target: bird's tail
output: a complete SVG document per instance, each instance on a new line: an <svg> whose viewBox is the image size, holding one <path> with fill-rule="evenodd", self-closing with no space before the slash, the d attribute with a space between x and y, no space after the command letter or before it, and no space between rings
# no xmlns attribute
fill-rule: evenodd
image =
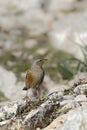
<svg viewBox="0 0 87 130"><path fill-rule="evenodd" d="M27 87L24 87L23 90L27 90Z"/></svg>

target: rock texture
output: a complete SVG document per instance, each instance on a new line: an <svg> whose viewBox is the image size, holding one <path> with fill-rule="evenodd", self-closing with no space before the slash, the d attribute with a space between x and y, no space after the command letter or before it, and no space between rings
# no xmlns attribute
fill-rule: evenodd
<svg viewBox="0 0 87 130"><path fill-rule="evenodd" d="M87 113L87 109L86 111L87 103L87 98L85 94L83 95L79 95L79 94L74 92L74 88L70 89L67 90L63 92L58 92L58 91L51 93L47 96L41 99L41 101L31 101L28 99L26 100L22 99L18 101L10 103L10 102L6 105L2 105L0 108L0 126L1 130L17 129L18 130L22 129L23 130L32 130L30 129L36 130L36 128L41 128L39 129L45 128L42 130L50 130L48 129L56 130L60 129L61 130L72 130L76 128L76 130L85 130L87 127L87 117L86 119ZM48 126L47 127L47 128L44 127ZM68 96L67 94L68 91Z"/></svg>
<svg viewBox="0 0 87 130"><path fill-rule="evenodd" d="M17 84L17 78L15 74L11 71L9 71L5 69L2 67L0 67L0 73L1 77L0 82L0 89L9 100L15 100L19 99L20 96L20 98L23 97L24 94L23 93L22 89L24 85L24 83L22 82L18 82Z"/></svg>
<svg viewBox="0 0 87 130"><path fill-rule="evenodd" d="M76 109L69 112L68 115L67 119L66 119L64 124L62 128L60 129L63 130L75 130L73 129L80 130L86 130L87 128L87 111L86 107L80 107ZM57 128L56 130L58 130Z"/></svg>

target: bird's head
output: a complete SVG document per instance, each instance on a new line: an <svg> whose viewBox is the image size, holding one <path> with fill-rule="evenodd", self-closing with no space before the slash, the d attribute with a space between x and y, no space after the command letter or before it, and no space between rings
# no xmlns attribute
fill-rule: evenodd
<svg viewBox="0 0 87 130"><path fill-rule="evenodd" d="M40 66L41 68L45 62L46 61L48 60L46 59L40 59L36 61L36 65Z"/></svg>

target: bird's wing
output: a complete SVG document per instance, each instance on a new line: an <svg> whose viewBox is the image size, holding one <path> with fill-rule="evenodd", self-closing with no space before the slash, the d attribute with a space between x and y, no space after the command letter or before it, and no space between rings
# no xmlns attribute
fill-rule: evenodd
<svg viewBox="0 0 87 130"><path fill-rule="evenodd" d="M30 70L28 70L26 76L26 81L25 79L26 87L31 87L32 83L33 84L35 80L35 78L33 74Z"/></svg>

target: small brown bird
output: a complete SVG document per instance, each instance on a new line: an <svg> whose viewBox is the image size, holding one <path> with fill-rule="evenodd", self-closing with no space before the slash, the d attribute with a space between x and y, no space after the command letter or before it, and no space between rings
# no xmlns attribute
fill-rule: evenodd
<svg viewBox="0 0 87 130"><path fill-rule="evenodd" d="M41 59L36 61L35 61L31 67L31 69L27 71L25 82L25 87L22 89L24 90L29 90L27 89L34 88L38 91L38 88L41 84L44 78L44 71L43 66L44 62L48 59ZM28 96L27 95L28 91L27 91L26 96L27 98ZM40 96L41 95L38 95L38 99Z"/></svg>

